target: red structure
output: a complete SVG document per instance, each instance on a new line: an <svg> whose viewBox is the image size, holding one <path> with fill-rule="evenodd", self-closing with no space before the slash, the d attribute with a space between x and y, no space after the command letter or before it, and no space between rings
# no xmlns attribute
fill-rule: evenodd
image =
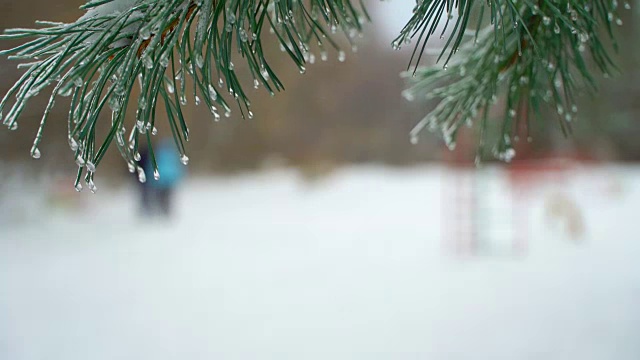
<svg viewBox="0 0 640 360"><path fill-rule="evenodd" d="M458 256L495 255L519 256L527 254L529 238L530 196L533 190L546 183L552 183L560 191L567 186L572 175L577 167L585 163L593 162L592 158L583 154L573 154L566 156L552 153L534 160L528 158L530 146L527 142L517 143L516 147L518 154L512 163L485 164L480 168L476 167L474 160L476 146L470 132L463 132L458 139L458 146L455 151L444 150L443 156L446 169L442 184L442 236L444 249ZM496 227L503 227L502 232L507 234L508 240L503 240L498 248L494 240ZM498 182L499 189L495 190L502 193L496 197L502 200L498 209L492 201L491 189Z"/></svg>

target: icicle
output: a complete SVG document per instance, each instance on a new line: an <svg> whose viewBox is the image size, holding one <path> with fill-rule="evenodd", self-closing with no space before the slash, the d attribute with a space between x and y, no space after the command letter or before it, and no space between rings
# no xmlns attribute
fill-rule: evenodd
<svg viewBox="0 0 640 360"><path fill-rule="evenodd" d="M169 63L169 58L165 53L162 57L161 55L159 62L161 66L165 68L168 67Z"/></svg>
<svg viewBox="0 0 640 360"><path fill-rule="evenodd" d="M195 58L196 66L201 69L204 67L204 59L202 55L201 54L197 54Z"/></svg>
<svg viewBox="0 0 640 360"><path fill-rule="evenodd" d="M243 29L242 28L239 32L239 37L242 42L247 42L248 40L248 36L245 30Z"/></svg>
<svg viewBox="0 0 640 360"><path fill-rule="evenodd" d="M90 179L88 183L88 186L91 192L94 194L96 193L98 189L96 185L94 184L93 179Z"/></svg>
<svg viewBox="0 0 640 360"><path fill-rule="evenodd" d="M146 181L146 175L143 168L139 166L137 168L138 175L138 179L140 183L145 183Z"/></svg>
<svg viewBox="0 0 640 360"><path fill-rule="evenodd" d="M34 145L31 150L31 156L35 159L39 159L41 156L40 150L37 148L35 144Z"/></svg>
<svg viewBox="0 0 640 360"><path fill-rule="evenodd" d="M148 40L151 36L151 32L149 26L144 26L140 28L139 33L140 37L145 40Z"/></svg>
<svg viewBox="0 0 640 360"><path fill-rule="evenodd" d="M212 101L216 101L217 97L217 92L216 92L214 87L210 84L208 86L208 90L209 96Z"/></svg>
<svg viewBox="0 0 640 360"><path fill-rule="evenodd" d="M69 143L69 146L71 150L75 152L78 148L78 144L74 138L70 138L68 139Z"/></svg>
<svg viewBox="0 0 640 360"><path fill-rule="evenodd" d="M87 171L91 172L92 173L96 171L96 168L92 161L87 161L86 164Z"/></svg>
<svg viewBox="0 0 640 360"><path fill-rule="evenodd" d="M211 113L214 115L214 119L217 123L220 119L220 116L218 112L217 113L217 108L215 106L211 106L210 109Z"/></svg>
<svg viewBox="0 0 640 360"><path fill-rule="evenodd" d="M80 167L83 167L85 164L85 162L81 155L77 155L76 160L75 159L76 164Z"/></svg>
<svg viewBox="0 0 640 360"><path fill-rule="evenodd" d="M516 153L516 151L512 148L507 148L502 155L502 159L507 162L511 162L514 157L515 157Z"/></svg>

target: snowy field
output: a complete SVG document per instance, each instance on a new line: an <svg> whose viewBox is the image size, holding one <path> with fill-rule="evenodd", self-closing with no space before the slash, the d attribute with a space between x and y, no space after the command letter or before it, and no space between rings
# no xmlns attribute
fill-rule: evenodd
<svg viewBox="0 0 640 360"><path fill-rule="evenodd" d="M291 170L252 175L192 179L181 188L174 220L140 220L136 215L135 188L100 188L98 195L81 194L83 212L73 212L44 204L41 195L27 191L20 202L5 193L0 231L0 360L195 359L238 360L270 359L499 360L539 359L550 360L640 360L640 239L637 214L640 209L640 168L616 167L579 169L562 181L552 178L537 184L514 205L507 179L500 169L490 169L467 182L464 175L434 167L401 170L366 167L343 169L315 183L305 183ZM526 247L518 253L498 252L457 253L449 240L470 234L466 224L476 223L476 237L508 249L512 237L526 236ZM558 223L564 215L550 216L564 197L577 205L569 216L580 219L582 230L575 239ZM476 209L469 218L464 207L467 189L475 189Z"/></svg>

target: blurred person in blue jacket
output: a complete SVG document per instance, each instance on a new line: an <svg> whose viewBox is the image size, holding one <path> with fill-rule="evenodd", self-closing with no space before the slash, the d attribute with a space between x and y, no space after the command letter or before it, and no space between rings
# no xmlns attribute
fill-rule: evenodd
<svg viewBox="0 0 640 360"><path fill-rule="evenodd" d="M141 156L139 163L143 167L146 177L146 181L140 184L141 196L141 208L143 215L155 215L159 213L167 217L171 215L173 206L175 189L183 178L185 174L184 167L181 163L173 141L170 139L164 139L156 146L154 146L154 155L158 172L156 175L152 162L150 154L146 148L140 152Z"/></svg>

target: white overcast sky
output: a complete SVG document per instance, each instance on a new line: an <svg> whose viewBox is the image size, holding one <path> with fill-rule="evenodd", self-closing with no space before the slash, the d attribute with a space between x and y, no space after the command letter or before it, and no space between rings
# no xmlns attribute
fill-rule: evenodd
<svg viewBox="0 0 640 360"><path fill-rule="evenodd" d="M399 35L400 31L412 16L412 11L415 5L415 0L383 0L381 1L371 1L366 4L372 18L372 24L368 26L374 26L381 30L381 35L384 41L389 43ZM430 42L429 48L433 47L437 47L440 41L439 36L435 36ZM437 27L441 30L444 25L444 21ZM447 32L450 32L453 27L451 23Z"/></svg>
<svg viewBox="0 0 640 360"><path fill-rule="evenodd" d="M367 4L371 14L373 26L376 26L381 29L385 39L390 41L395 38L403 27L411 17L413 8L415 5L415 0L383 0L381 1L374 1Z"/></svg>

